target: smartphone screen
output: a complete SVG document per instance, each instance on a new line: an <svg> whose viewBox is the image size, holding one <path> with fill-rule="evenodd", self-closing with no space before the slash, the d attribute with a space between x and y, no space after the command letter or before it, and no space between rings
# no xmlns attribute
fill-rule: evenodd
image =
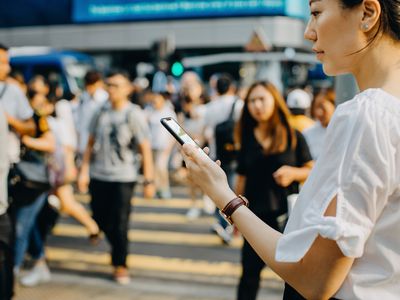
<svg viewBox="0 0 400 300"><path fill-rule="evenodd" d="M173 118L168 117L166 118L162 118L160 121L165 128L173 135L178 142L182 145L186 143L194 146L198 148L200 148L200 147L189 135Z"/></svg>

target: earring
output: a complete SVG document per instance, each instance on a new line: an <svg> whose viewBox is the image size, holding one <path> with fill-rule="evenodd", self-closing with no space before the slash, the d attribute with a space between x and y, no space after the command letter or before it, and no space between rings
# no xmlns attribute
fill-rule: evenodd
<svg viewBox="0 0 400 300"><path fill-rule="evenodd" d="M362 29L364 30L368 30L369 26L370 25L366 23L362 25Z"/></svg>

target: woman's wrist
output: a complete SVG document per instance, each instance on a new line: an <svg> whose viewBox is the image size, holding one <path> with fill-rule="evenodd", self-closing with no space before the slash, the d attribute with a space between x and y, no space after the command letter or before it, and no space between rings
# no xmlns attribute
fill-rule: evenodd
<svg viewBox="0 0 400 300"><path fill-rule="evenodd" d="M233 225L232 215L234 214L237 209L244 205L244 206L248 207L249 206L249 202L248 201L244 196L240 195L230 200L230 201L221 211L220 209L220 213L226 220L230 225Z"/></svg>
<svg viewBox="0 0 400 300"><path fill-rule="evenodd" d="M217 207L221 210L233 199L237 197L237 196L229 187L228 189L221 191L219 192L221 193L214 195L216 196L211 197L214 201Z"/></svg>

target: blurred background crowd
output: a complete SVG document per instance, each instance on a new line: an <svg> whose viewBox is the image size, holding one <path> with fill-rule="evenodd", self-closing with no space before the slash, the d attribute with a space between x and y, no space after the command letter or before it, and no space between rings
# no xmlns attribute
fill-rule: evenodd
<svg viewBox="0 0 400 300"><path fill-rule="evenodd" d="M188 181L177 143L162 126L160 118L173 117L202 147L209 146L211 159L219 159L233 189L251 199L250 208L266 222L278 230L282 230L296 196L320 152L326 130L337 103L350 98L357 88L350 77L331 79L325 76L302 37L307 15L308 1L251 1L253 6L240 5L235 1L216 1L212 7L203 3L200 16L194 13L202 1L177 1L175 16L168 1L157 3L116 1L112 4L106 1L62 1L52 3L31 1L32 10L21 10L18 1L9 6L8 14L0 10L0 59L0 118L8 123L0 134L1 153L0 242L1 247L0 299L10 299L14 279L24 286L35 286L52 278L45 257L46 241L61 212L74 218L86 228L90 242L96 246L103 235L109 244L114 281L126 285L130 280L127 263L130 199L139 192L146 198L171 199L172 195L171 184L186 186L191 205L184 214L189 222L210 214L215 219L210 229L228 246L237 232L220 215L210 199ZM246 242L242 246L242 272L237 294L238 299L255 299L264 264ZM75 198L78 193L90 193L90 212ZM28 272L21 273L26 256L33 260Z"/></svg>

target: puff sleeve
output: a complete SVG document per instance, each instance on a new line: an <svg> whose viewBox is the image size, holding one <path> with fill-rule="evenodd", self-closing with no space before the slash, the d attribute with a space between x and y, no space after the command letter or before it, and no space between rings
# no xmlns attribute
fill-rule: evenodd
<svg viewBox="0 0 400 300"><path fill-rule="evenodd" d="M394 171L395 159L394 151L391 143L389 118L385 116L388 112L381 109L371 101L356 98L350 102L339 106L328 128L323 150L316 164L302 190L284 233L278 242L276 253L276 260L284 262L296 262L303 258L312 245L318 235L335 241L345 256L357 258L363 255L365 243L370 235L379 216L386 204L392 189L391 179ZM335 217L323 216L331 200L337 196L337 209Z"/></svg>

